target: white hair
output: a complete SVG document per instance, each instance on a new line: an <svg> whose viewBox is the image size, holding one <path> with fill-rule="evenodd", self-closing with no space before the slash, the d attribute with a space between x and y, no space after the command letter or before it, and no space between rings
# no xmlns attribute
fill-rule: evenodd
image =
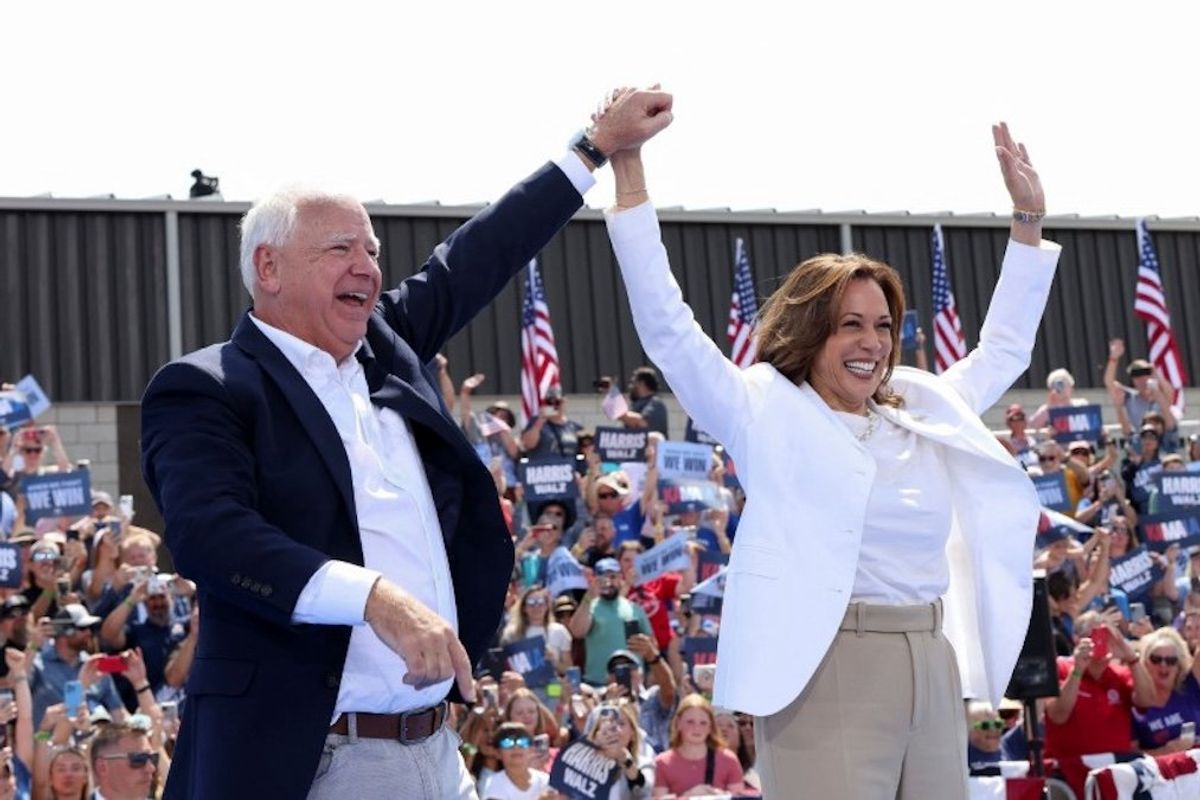
<svg viewBox="0 0 1200 800"><path fill-rule="evenodd" d="M283 188L255 202L240 221L240 268L243 284L249 294L253 297L256 278L254 255L259 245L281 246L287 243L294 231L299 209L305 205L350 202L357 204L358 200L348 195L309 186L298 185Z"/></svg>
<svg viewBox="0 0 1200 800"><path fill-rule="evenodd" d="M1046 382L1047 389L1052 389L1055 383L1060 380L1064 381L1067 386L1074 387L1075 381L1070 372L1064 368L1059 368L1052 371L1047 375Z"/></svg>

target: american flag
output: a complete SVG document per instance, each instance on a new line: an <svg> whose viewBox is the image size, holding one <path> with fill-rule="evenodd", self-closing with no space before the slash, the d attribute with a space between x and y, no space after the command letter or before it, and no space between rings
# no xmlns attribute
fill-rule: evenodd
<svg viewBox="0 0 1200 800"><path fill-rule="evenodd" d="M1136 226L1139 255L1138 279L1136 287L1134 309L1135 315L1146 323L1150 360L1173 387L1175 400L1173 404L1177 414L1182 414L1184 403L1183 387L1189 382L1182 357L1171 326L1157 258L1144 219L1139 219Z"/></svg>
<svg viewBox="0 0 1200 800"><path fill-rule="evenodd" d="M946 263L942 230L940 225L934 225L932 237L932 279L934 314L933 323L934 333L935 373L942 373L954 363L966 356L967 348L960 321L957 314Z"/></svg>
<svg viewBox="0 0 1200 800"><path fill-rule="evenodd" d="M549 389L560 385L559 365L544 286L535 259L528 264L526 285L523 298L521 343L522 351L521 383L522 389L522 409L526 420L532 420L537 415L541 400Z"/></svg>
<svg viewBox="0 0 1200 800"><path fill-rule="evenodd" d="M750 265L743 239L737 237L735 250L734 283L727 332L728 339L731 346L731 359L740 368L745 368L751 365L755 359L754 333L757 319L758 307Z"/></svg>

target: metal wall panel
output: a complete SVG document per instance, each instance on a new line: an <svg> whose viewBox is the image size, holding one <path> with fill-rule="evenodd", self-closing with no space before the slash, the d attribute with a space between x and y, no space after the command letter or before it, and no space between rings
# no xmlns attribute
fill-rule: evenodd
<svg viewBox="0 0 1200 800"><path fill-rule="evenodd" d="M0 210L0 375L12 380L32 371L53 399L104 401L138 398L153 370L167 358L167 319L164 298L164 216L151 213Z"/></svg>
<svg viewBox="0 0 1200 800"><path fill-rule="evenodd" d="M11 378L34 371L54 398L65 401L137 400L153 371L168 359L165 214L178 215L182 346L185 351L226 339L248 303L238 270L238 222L246 204L167 201L72 201L0 199L0 376ZM795 264L817 253L840 251L843 226L849 226L853 248L896 266L927 331L930 327L930 234L933 216L666 210L662 213L664 238L675 274L703 329L724 348L735 239L745 238L760 297L765 298ZM1145 328L1132 312L1137 259L1131 220L1048 220L1047 236L1065 247L1030 369L1017 387L1040 388L1049 370L1068 365L1081 386L1100 386L1109 337L1123 335L1132 358L1145 353ZM588 392L597 374L624 377L644 360L600 213L585 209L539 254L567 393ZM487 374L484 393L519 393L519 328L523 273L446 346L453 376L459 380L475 370ZM948 265L968 343L974 345L996 279L1008 231L1002 219L944 217ZM1151 223L1173 320L1193 383L1200 375L1200 318L1188 311L1200 296L1200 223L1186 220ZM422 264L434 247L475 211L469 208L371 206L373 222L382 241L385 285L394 285Z"/></svg>

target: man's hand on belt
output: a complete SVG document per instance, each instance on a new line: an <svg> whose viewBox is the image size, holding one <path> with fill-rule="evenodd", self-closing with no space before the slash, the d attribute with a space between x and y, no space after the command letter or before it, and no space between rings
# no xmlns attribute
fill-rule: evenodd
<svg viewBox="0 0 1200 800"><path fill-rule="evenodd" d="M403 657L409 668L403 682L421 688L455 676L461 696L469 703L475 703L472 669L468 655L452 627L440 616L399 587L381 577L376 581L367 599L364 618L383 643Z"/></svg>

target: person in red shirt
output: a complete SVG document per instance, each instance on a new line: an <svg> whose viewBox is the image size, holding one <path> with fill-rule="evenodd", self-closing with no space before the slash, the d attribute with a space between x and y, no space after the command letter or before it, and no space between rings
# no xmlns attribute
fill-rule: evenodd
<svg viewBox="0 0 1200 800"><path fill-rule="evenodd" d="M714 713L708 701L702 695L692 694L682 699L671 725L670 749L658 755L655 761L655 798L672 795L687 797L741 791L744 787L744 775L736 755L727 748L716 726Z"/></svg>
<svg viewBox="0 0 1200 800"><path fill-rule="evenodd" d="M636 565L638 555L645 551L640 541L625 541L618 546L618 556L624 584L629 587L627 598L641 607L647 616L660 651L668 651L674 635L670 622L669 603L678 599L680 595L690 592L695 583L695 569L667 573L646 583L638 584Z"/></svg>
<svg viewBox="0 0 1200 800"><path fill-rule="evenodd" d="M1097 612L1087 612L1079 617L1076 628L1079 638L1072 657L1060 657L1057 664L1061 695L1046 702L1045 756L1059 759L1064 776L1081 798L1087 769L1078 761L1078 757L1089 754L1130 752L1136 749L1132 741L1132 708L1135 704L1144 707L1154 701L1153 681L1131 646L1118 631Z"/></svg>

